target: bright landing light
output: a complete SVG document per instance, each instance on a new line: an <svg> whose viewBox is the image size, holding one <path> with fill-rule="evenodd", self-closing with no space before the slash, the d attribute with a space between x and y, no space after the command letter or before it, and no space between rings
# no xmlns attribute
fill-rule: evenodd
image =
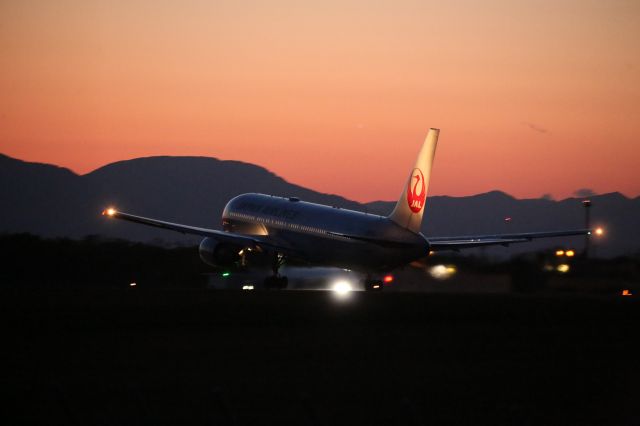
<svg viewBox="0 0 640 426"><path fill-rule="evenodd" d="M117 212L116 209L115 209L111 207L103 211L102 215L113 216Z"/></svg>
<svg viewBox="0 0 640 426"><path fill-rule="evenodd" d="M345 296L349 294L352 290L352 286L351 285L348 281L343 280L339 281L338 281L333 284L332 289L338 296Z"/></svg>
<svg viewBox="0 0 640 426"><path fill-rule="evenodd" d="M436 279L444 280L449 278L456 273L457 269L454 265L445 265L439 264L441 265L436 265L430 268L429 267L429 272L432 277Z"/></svg>

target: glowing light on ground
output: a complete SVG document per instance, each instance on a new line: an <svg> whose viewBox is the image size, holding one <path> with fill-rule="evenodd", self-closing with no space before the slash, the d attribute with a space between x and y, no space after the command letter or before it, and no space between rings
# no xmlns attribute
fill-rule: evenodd
<svg viewBox="0 0 640 426"><path fill-rule="evenodd" d="M570 270L570 266L567 264L559 264L556 268L557 271L561 273L565 273L569 271Z"/></svg>
<svg viewBox="0 0 640 426"><path fill-rule="evenodd" d="M442 280L447 279L454 275L458 271L454 265L445 265L439 264L441 265L436 265L428 269L430 274L433 278Z"/></svg>
<svg viewBox="0 0 640 426"><path fill-rule="evenodd" d="M345 280L342 280L335 282L332 287L332 290L338 297L343 298L347 297L353 290L351 283Z"/></svg>

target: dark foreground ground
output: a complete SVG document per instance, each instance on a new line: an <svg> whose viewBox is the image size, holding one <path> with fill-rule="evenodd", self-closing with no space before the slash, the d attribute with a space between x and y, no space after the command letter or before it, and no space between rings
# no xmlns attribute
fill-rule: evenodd
<svg viewBox="0 0 640 426"><path fill-rule="evenodd" d="M316 292L233 292L196 290L146 290L138 288L122 290L95 289L90 291L7 290L0 292L2 335L1 424L125 425L130 424L259 425L263 424L448 425L640 425L640 351L637 344L640 325L640 306L635 297L579 296L456 295L415 293L353 294L349 300L338 301L332 294Z"/></svg>

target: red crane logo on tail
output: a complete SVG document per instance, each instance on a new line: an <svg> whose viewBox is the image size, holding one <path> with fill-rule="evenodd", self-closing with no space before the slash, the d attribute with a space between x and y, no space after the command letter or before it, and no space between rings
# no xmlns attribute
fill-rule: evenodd
<svg viewBox="0 0 640 426"><path fill-rule="evenodd" d="M424 178L422 171L417 168L412 171L411 177L408 183L407 194L407 202L412 212L419 213L424 206L426 195L426 190Z"/></svg>

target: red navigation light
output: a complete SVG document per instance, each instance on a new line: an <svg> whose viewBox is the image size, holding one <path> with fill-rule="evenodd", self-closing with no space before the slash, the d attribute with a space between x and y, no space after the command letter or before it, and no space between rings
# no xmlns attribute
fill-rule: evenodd
<svg viewBox="0 0 640 426"><path fill-rule="evenodd" d="M393 282L394 278L393 275L389 274L389 275L384 276L383 281L385 283L389 283Z"/></svg>

